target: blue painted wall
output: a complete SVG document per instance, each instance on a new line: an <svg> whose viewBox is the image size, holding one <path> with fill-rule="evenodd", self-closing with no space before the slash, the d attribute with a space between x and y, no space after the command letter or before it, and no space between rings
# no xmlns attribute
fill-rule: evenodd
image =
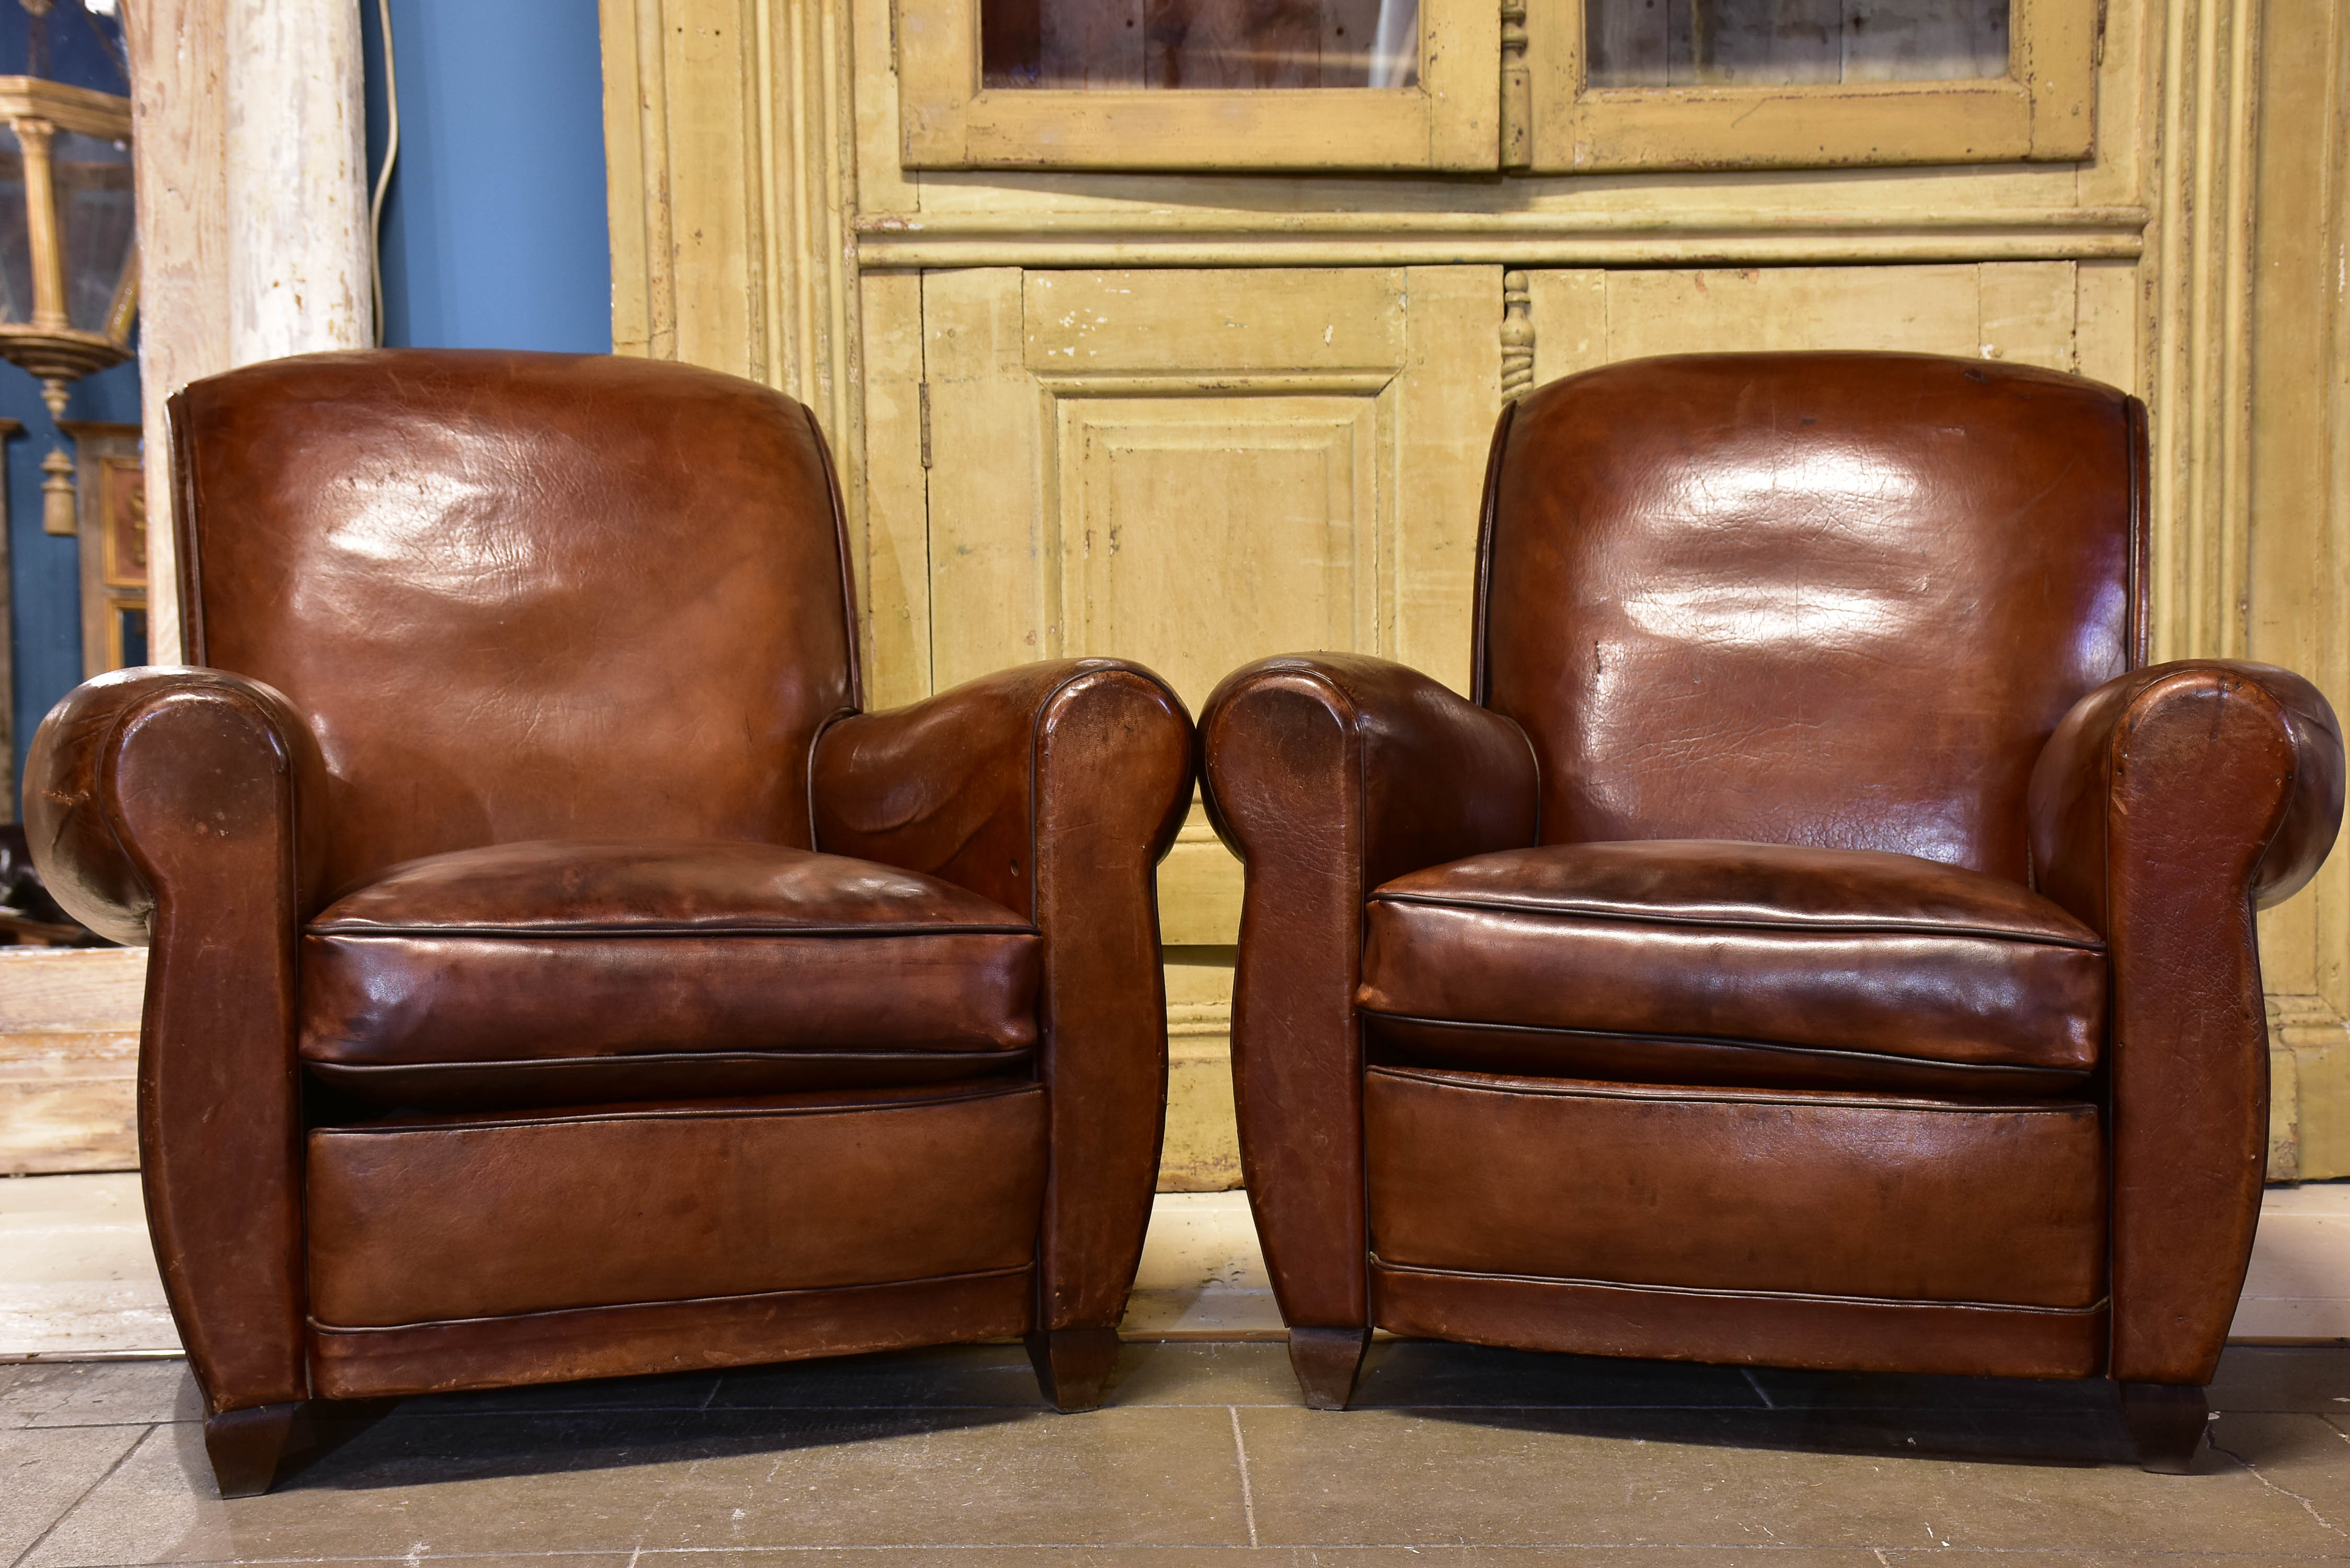
<svg viewBox="0 0 2350 1568"><path fill-rule="evenodd" d="M585 0L390 0L400 120L400 153L384 215L382 255L387 344L436 347L504 347L608 353L610 290L597 6ZM376 0L359 0L369 65L369 165L381 166L386 97Z"/></svg>
<svg viewBox="0 0 2350 1568"><path fill-rule="evenodd" d="M82 678L78 541L42 531L41 462L54 445L70 447L52 421L34 377L0 361L0 415L19 421L25 430L5 446L13 678L14 779L21 780L24 752L42 715ZM44 26L36 27L19 5L0 5L0 74L35 74L120 95L127 93L118 23L86 14L77 0L59 0ZM140 418L139 374L134 361L70 384L67 418L136 424Z"/></svg>
<svg viewBox="0 0 2350 1568"><path fill-rule="evenodd" d="M396 345L526 348L607 353L609 349L609 279L597 8L588 0L391 0L401 121L400 153L384 216L382 255L387 342ZM24 750L42 714L81 679L78 542L41 532L39 462L59 438L30 376L0 363L0 415L22 421L26 432L5 446L14 659L15 778L21 782ZM0 2L0 75L38 70L59 80L125 94L118 24L86 15L78 0L57 0L45 27L33 30L21 5ZM74 384L68 418L137 423L140 391L134 364ZM385 137L384 77L376 0L359 0L367 47L370 170L380 167Z"/></svg>

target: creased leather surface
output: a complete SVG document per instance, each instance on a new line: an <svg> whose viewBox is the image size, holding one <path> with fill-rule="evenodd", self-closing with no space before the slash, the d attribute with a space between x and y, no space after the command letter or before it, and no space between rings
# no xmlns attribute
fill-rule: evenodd
<svg viewBox="0 0 2350 1568"><path fill-rule="evenodd" d="M2344 794L2340 729L2324 698L2298 675L2234 660L2159 664L2111 682L2083 699L2052 737L2033 778L2030 823L2041 886L2108 938L2115 967L2111 1090L2115 1190L2113 1376L2126 1381L2197 1385L2210 1381L2242 1285L2260 1207L2267 1152L2267 1036L2253 907L2288 895L2313 873L2337 833Z"/></svg>
<svg viewBox="0 0 2350 1568"><path fill-rule="evenodd" d="M2095 1106L2081 1102L1998 1103L1745 1090L1669 1089L1375 1067L1367 1077L1365 1119L1373 1251L1388 1264L1635 1285L2049 1307L2093 1307L2105 1297L2106 1149Z"/></svg>
<svg viewBox="0 0 2350 1568"><path fill-rule="evenodd" d="M313 921L303 943L303 1056L314 1073L354 1094L391 1104L463 1107L785 1092L795 1087L963 1076L1015 1064L1035 1043L1042 939L1020 917L961 888L895 867L773 845L537 842L465 851L411 863L341 898Z"/></svg>
<svg viewBox="0 0 2350 1568"><path fill-rule="evenodd" d="M2106 963L2099 937L2060 908L2015 883L1935 862L1881 852L1671 840L1543 846L1471 858L1400 877L1381 887L1369 903L1360 1004L1372 1014L1615 1035L1659 1035L1715 1041L1717 1056L1746 1043L1972 1067L2035 1069L2042 1081L2015 1080L2013 1089L2063 1090L2095 1066L2105 1031ZM1475 1032L1453 1032L1458 1061L1474 1065ZM1850 1087L1872 1086L1866 1061L1846 1061ZM1798 1064L1744 1051L1759 1075ZM1561 1038L1559 1071L1573 1071L1575 1040ZM1815 1056L1801 1069L1816 1084L1829 1064ZM1515 1060L1537 1060L1532 1038L1519 1039Z"/></svg>
<svg viewBox="0 0 2350 1568"><path fill-rule="evenodd" d="M2110 388L2039 369L1908 354L1700 355L1626 362L1550 384L1517 402L1498 462L1483 602L1484 700L1524 725L1542 761L1544 841L1711 837L1905 852L2024 880L2024 790L2040 745L2074 700L2128 665L2135 453L2126 397Z"/></svg>
<svg viewBox="0 0 2350 1568"><path fill-rule="evenodd" d="M527 1116L414 1119L311 1132L307 1158L311 1314L321 1326L362 1327L877 1283L1024 1267L1031 1259L1045 1161L1043 1088L1025 1085L794 1103L788 1099Z"/></svg>
<svg viewBox="0 0 2350 1568"><path fill-rule="evenodd" d="M1367 656L1320 655L1261 660L1230 675L1210 698L1201 722L1208 806L1220 834L1247 865L1234 1006L1233 1073L1246 1183L1277 1299L1289 1324L1320 1327L1367 1326L1361 1127L1362 1047L1354 996L1360 974L1364 900L1378 883L1434 864L1535 842L1535 762L1518 726L1469 702L1418 671Z"/></svg>
<svg viewBox="0 0 2350 1568"><path fill-rule="evenodd" d="M907 867L958 884L1033 919L1045 937L1038 1073L1049 1090L1050 1159L1037 1251L1037 1329L1115 1327L1139 1258L1156 1181L1166 1085L1166 1033L1154 871L1179 830L1194 779L1194 736L1188 712L1166 683L1141 667L1107 659L1049 660L1005 670L898 711L845 719L823 732L813 763L816 845L823 850Z"/></svg>
<svg viewBox="0 0 2350 1568"><path fill-rule="evenodd" d="M824 719L858 701L841 534L824 446L806 409L754 383L668 361L495 351L376 350L271 360L191 384L171 404L192 658L271 683L310 722L327 766L327 886L337 889L406 859L493 843L549 838L723 838L807 846L804 757Z"/></svg>

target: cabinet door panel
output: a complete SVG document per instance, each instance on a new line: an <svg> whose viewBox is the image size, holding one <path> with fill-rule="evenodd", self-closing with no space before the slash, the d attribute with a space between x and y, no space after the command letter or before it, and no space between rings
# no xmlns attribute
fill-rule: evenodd
<svg viewBox="0 0 2350 1568"><path fill-rule="evenodd" d="M931 438L928 489L932 670L941 688L1009 664L1049 656L1108 655L1138 659L1165 676L1195 712L1222 676L1251 659L1279 652L1346 649L1403 658L1459 686L1467 675L1474 548L1485 446L1499 403L1501 269L1472 267L1081 272L990 269L923 275L920 305ZM1238 1185L1227 1075L1231 947L1237 935L1243 874L1195 806L1158 877L1174 1027L1166 1179L1189 1188Z"/></svg>
<svg viewBox="0 0 2350 1568"><path fill-rule="evenodd" d="M1908 351L2007 359L2070 372L2081 367L2078 325L2082 312L2076 265L2064 261L1891 266L1536 272L1529 279L1538 382L1627 358L1691 352L1836 349Z"/></svg>
<svg viewBox="0 0 2350 1568"><path fill-rule="evenodd" d="M1038 7L983 5L982 0L897 0L894 39L899 98L899 157L906 169L1018 169L1489 171L1499 166L1501 11L1492 0L1420 0L1417 31L1367 47L1365 33L1378 34L1379 6L1358 0L1326 0L1323 6L1137 5L1130 0L1045 0ZM987 13L1000 11L997 38L987 38Z"/></svg>

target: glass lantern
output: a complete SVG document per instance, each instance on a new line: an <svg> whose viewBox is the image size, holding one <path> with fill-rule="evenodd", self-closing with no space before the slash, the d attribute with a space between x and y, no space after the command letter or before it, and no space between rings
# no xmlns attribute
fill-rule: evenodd
<svg viewBox="0 0 2350 1568"><path fill-rule="evenodd" d="M137 279L130 100L33 77L0 77L0 356L38 378L52 417L63 417L68 382L131 358L129 337L136 308ZM44 460L44 526L50 534L76 533L71 460L60 448Z"/></svg>

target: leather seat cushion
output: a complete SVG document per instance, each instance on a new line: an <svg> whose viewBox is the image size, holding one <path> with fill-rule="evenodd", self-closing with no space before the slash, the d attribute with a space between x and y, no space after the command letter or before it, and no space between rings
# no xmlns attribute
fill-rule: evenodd
<svg viewBox="0 0 2350 1568"><path fill-rule="evenodd" d="M340 898L309 924L302 941L300 1055L314 1076L373 1102L423 1108L466 1109L742 1096L972 1078L1024 1064L1035 1044L1043 940L1032 924L992 901L938 879L870 862L753 842L537 842L456 852L409 862Z"/></svg>
<svg viewBox="0 0 2350 1568"><path fill-rule="evenodd" d="M2069 1093L2096 1067L2106 1031L2108 962L2097 934L2049 900L2005 878L1891 852L1687 840L1560 845L1482 856L1406 876L1379 887L1369 903L1360 1003L1369 1015L1372 1053L1381 1061L1605 1081L2002 1095Z"/></svg>

